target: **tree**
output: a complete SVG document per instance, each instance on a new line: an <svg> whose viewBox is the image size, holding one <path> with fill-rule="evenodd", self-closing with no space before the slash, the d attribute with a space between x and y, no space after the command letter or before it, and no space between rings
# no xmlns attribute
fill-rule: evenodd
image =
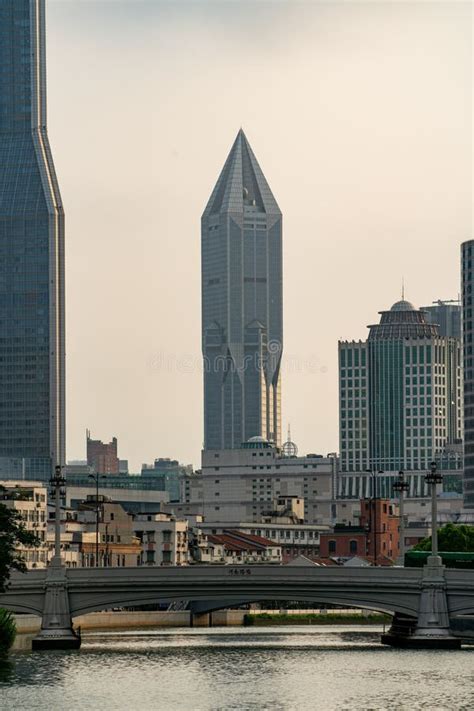
<svg viewBox="0 0 474 711"><path fill-rule="evenodd" d="M441 552L474 552L474 526L470 526L465 524L456 525L452 523L448 523L438 531L438 547ZM414 546L413 550L426 551L431 551L432 543L430 537L424 539Z"/></svg>
<svg viewBox="0 0 474 711"><path fill-rule="evenodd" d="M21 555L17 549L18 545L31 546L38 546L40 541L37 536L33 533L27 530L23 522L21 515L18 511L9 508L0 502L0 592L4 592L9 579L11 570L26 571L25 563ZM5 490L4 487L0 487L0 491Z"/></svg>
<svg viewBox="0 0 474 711"><path fill-rule="evenodd" d="M4 659L7 655L9 650L13 644L16 636L16 627L15 620L12 614L6 610L0 609L0 661Z"/></svg>

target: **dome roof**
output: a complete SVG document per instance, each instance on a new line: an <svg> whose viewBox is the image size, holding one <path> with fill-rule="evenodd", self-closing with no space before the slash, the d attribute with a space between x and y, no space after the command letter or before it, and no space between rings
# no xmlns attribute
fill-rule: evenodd
<svg viewBox="0 0 474 711"><path fill-rule="evenodd" d="M391 306L391 311L414 311L415 307L409 302L405 300L400 300L393 304L392 308Z"/></svg>
<svg viewBox="0 0 474 711"><path fill-rule="evenodd" d="M271 442L260 436L255 436L250 438L245 442L242 443L241 446L242 449L270 449L274 448L274 444Z"/></svg>

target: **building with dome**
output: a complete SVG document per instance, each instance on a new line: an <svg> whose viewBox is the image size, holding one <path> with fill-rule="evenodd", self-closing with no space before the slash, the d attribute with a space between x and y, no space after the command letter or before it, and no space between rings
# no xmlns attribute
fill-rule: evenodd
<svg viewBox="0 0 474 711"><path fill-rule="evenodd" d="M368 341L339 341L340 466L342 471L348 472L414 470L426 470L433 459L442 459L450 448L455 449L462 440L461 371L461 344L458 338L441 335L439 325L428 321L423 310L417 309L403 298L386 311L380 311L380 323L369 326Z"/></svg>
<svg viewBox="0 0 474 711"><path fill-rule="evenodd" d="M281 362L283 338L282 325L282 214L244 133L240 130L202 216L201 230L202 262L202 346L204 365L204 449L220 449L239 448L241 443L257 436L281 445Z"/></svg>

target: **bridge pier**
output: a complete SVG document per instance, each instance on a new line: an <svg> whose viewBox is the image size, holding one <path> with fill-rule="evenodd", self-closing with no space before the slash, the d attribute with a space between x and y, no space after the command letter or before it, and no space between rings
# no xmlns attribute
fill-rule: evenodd
<svg viewBox="0 0 474 711"><path fill-rule="evenodd" d="M54 557L48 569L45 584L44 606L40 633L32 641L32 650L57 649L79 649L81 642L80 638L73 630L71 614L70 614L66 568L62 565L61 559Z"/></svg>
<svg viewBox="0 0 474 711"><path fill-rule="evenodd" d="M212 628L213 625L212 612L204 612L198 613L190 611L190 627L207 627Z"/></svg>
<svg viewBox="0 0 474 711"><path fill-rule="evenodd" d="M417 622L415 626L407 624L407 620L403 620L404 624L400 624L402 620L395 618L391 628L388 633L382 636L382 643L396 647L443 649L459 649L461 645L461 640L453 635L450 626L446 592L445 566L442 565L442 559L438 556L429 556L423 569Z"/></svg>

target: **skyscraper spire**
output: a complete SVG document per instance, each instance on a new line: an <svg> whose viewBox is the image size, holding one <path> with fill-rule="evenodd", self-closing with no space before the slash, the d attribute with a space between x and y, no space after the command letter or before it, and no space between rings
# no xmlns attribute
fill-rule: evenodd
<svg viewBox="0 0 474 711"><path fill-rule="evenodd" d="M205 370L204 382L205 398L205 449L238 448L242 442L255 436L281 443L280 368L282 349L282 269L281 212L245 135L240 129L202 216L202 339Z"/></svg>

